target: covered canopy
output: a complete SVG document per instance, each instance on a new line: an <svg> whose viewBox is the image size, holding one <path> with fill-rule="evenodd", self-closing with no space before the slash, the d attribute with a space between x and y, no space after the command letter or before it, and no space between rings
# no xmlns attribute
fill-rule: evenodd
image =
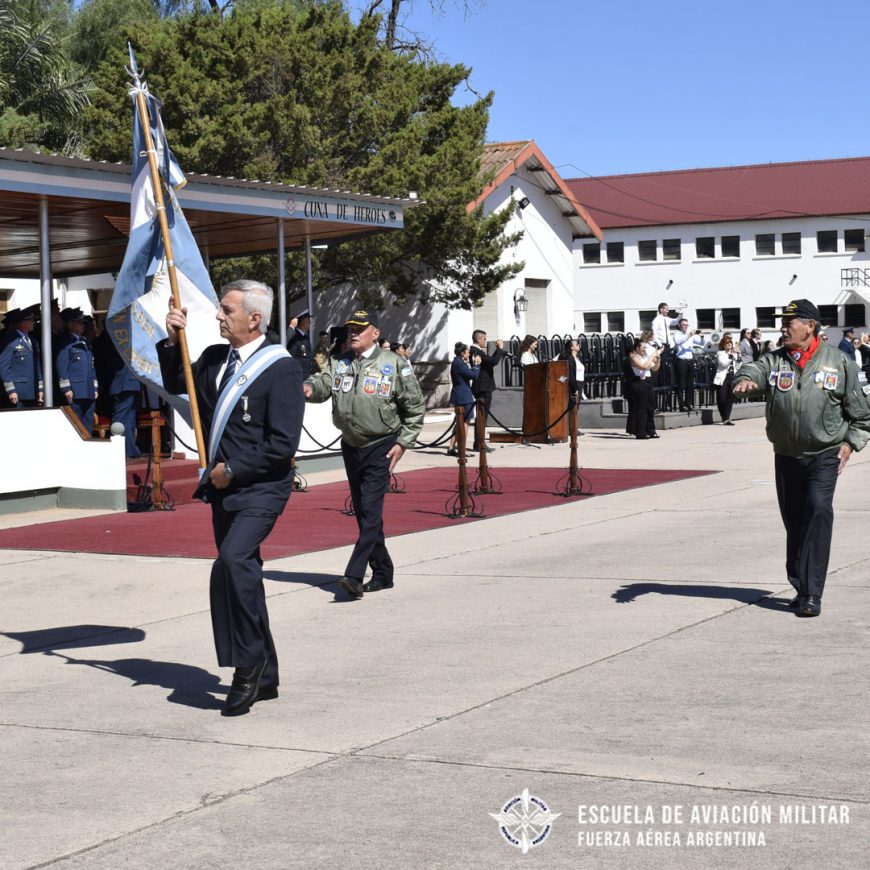
<svg viewBox="0 0 870 870"><path fill-rule="evenodd" d="M119 271L128 240L131 181L130 165L77 159L20 150L0 149L0 276L40 278L40 201L46 202L51 277L61 277ZM311 244L332 243L392 229L401 229L404 224L404 209L418 204L415 200L383 197L340 191L190 174L178 198L204 257L215 258L277 251L278 221L282 223L285 249L303 248L307 239Z"/></svg>

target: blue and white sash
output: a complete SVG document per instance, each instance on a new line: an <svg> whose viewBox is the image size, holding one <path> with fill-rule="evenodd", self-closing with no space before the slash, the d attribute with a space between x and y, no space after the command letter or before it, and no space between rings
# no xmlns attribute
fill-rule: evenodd
<svg viewBox="0 0 870 870"><path fill-rule="evenodd" d="M208 453L209 467L214 464L219 444L233 408L238 400L240 394L273 364L284 358L291 358L285 347L278 345L271 345L254 353L237 371L229 383L225 386L218 399L210 434Z"/></svg>

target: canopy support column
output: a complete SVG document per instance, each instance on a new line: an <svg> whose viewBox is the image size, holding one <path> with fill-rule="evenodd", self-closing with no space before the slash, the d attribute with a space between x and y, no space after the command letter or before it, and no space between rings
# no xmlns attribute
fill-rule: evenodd
<svg viewBox="0 0 870 870"><path fill-rule="evenodd" d="M314 346L313 336L316 335L315 328L316 322L314 312L312 265L311 242L310 237L306 236L305 241L306 284L307 296L307 306L310 318L309 331L308 335L313 348Z"/></svg>
<svg viewBox="0 0 870 870"><path fill-rule="evenodd" d="M54 399L53 390L53 368L51 320L51 309L52 287L50 256L48 201L43 195L39 200L39 240L40 262L41 328L40 330L42 366L44 389L44 406L49 407L53 406Z"/></svg>
<svg viewBox="0 0 870 870"><path fill-rule="evenodd" d="M279 218L277 222L277 264L278 286L277 290L278 304L279 336L282 345L287 346L287 327L288 323L286 309L285 240L284 220Z"/></svg>

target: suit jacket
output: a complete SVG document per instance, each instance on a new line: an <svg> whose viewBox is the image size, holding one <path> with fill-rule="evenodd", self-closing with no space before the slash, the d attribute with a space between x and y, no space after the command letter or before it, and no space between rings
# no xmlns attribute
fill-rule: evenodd
<svg viewBox="0 0 870 870"><path fill-rule="evenodd" d="M89 343L83 336L79 336L67 331L59 340L55 349L55 362L58 378L59 389L64 392L71 391L75 399L95 399L97 387L97 380L93 353Z"/></svg>
<svg viewBox="0 0 870 870"><path fill-rule="evenodd" d="M474 398L472 390L472 381L479 376L479 366L472 367L459 356L455 356L451 364L451 377L452 387L450 397L450 404L454 406L459 405L465 406L474 404Z"/></svg>
<svg viewBox="0 0 870 870"><path fill-rule="evenodd" d="M0 341L0 378L7 394L16 392L20 401L35 401L43 389L42 372L38 351L32 336L30 336L30 346L16 329L12 329Z"/></svg>
<svg viewBox="0 0 870 870"><path fill-rule="evenodd" d="M479 374L472 384L472 391L474 396L478 396L484 393L492 393L496 388L494 377L494 366L506 355L503 349L498 348L490 355L476 345L471 345L471 357L478 356L480 359Z"/></svg>
<svg viewBox="0 0 870 870"><path fill-rule="evenodd" d="M234 475L227 490L217 490L208 482L200 485L196 495L212 501L222 497L224 510L232 511L253 507L278 513L282 511L292 490L293 474L291 463L299 444L304 412L303 376L299 363L290 357L273 364L254 381L248 390L243 391L231 412L219 444L215 461L229 463ZM228 355L228 345L209 346L192 366L206 445L208 442L217 401L217 376ZM165 341L157 345L165 389L176 394L186 392L179 346L167 347ZM207 482L211 464L202 479ZM265 341L254 355L269 345Z"/></svg>

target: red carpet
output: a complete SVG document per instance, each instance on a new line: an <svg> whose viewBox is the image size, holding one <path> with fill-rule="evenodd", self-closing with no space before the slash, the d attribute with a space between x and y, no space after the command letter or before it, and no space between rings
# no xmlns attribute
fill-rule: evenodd
<svg viewBox="0 0 870 870"><path fill-rule="evenodd" d="M0 548L8 548L139 555L214 558L214 549L209 506L199 503L183 505L174 511L114 514L0 530ZM263 558L267 560L354 543L358 534L355 519L342 513L348 489L345 482L314 486L304 493L295 493L262 549ZM457 474L455 467L412 471L400 476L408 490L403 494L387 494L384 518L388 537L473 521L469 519L453 520L444 515L445 504L455 493ZM486 518L567 503L565 498L552 493L565 471L560 469L511 468L494 472L502 484L503 494L474 496ZM591 487L591 495L602 495L633 488L709 474L713 471L606 469L583 469L584 492ZM473 485L477 471L473 471L468 478Z"/></svg>

